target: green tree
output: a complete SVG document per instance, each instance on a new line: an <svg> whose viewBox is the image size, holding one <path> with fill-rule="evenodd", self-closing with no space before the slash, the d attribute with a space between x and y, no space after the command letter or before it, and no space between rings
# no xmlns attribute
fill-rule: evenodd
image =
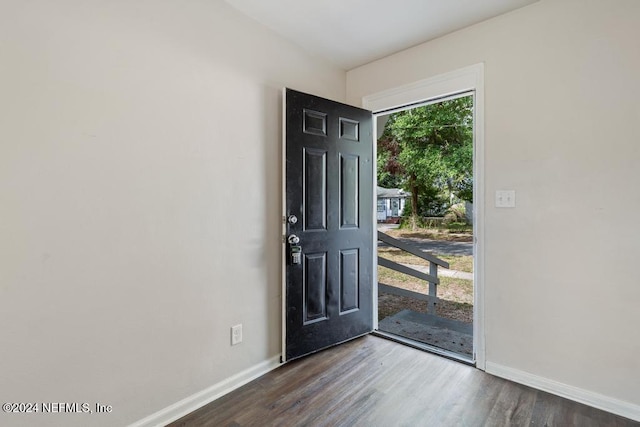
<svg viewBox="0 0 640 427"><path fill-rule="evenodd" d="M472 166L473 150L473 98L468 96L391 114L386 124L382 135L378 141L378 182L383 186L400 187L411 193L411 226L415 227L422 213L442 203L444 194L455 195L458 199L471 201L473 182Z"/></svg>

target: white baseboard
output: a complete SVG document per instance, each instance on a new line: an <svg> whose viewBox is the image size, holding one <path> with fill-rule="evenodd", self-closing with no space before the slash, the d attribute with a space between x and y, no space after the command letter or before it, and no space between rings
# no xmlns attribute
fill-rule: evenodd
<svg viewBox="0 0 640 427"><path fill-rule="evenodd" d="M280 366L280 355L253 366L206 389L192 395L186 398L140 420L130 425L129 427L149 427L164 426L190 413L236 389Z"/></svg>
<svg viewBox="0 0 640 427"><path fill-rule="evenodd" d="M628 418L636 421L640 421L640 406L635 404L610 397L562 383L505 366L489 362L486 362L486 372L496 376L516 382L525 385L596 408Z"/></svg>

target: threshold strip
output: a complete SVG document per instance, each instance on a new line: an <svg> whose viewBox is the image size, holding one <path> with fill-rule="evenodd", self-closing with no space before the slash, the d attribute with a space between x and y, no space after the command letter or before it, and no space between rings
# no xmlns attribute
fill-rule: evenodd
<svg viewBox="0 0 640 427"><path fill-rule="evenodd" d="M471 357L439 348L434 346L410 339L394 334L378 330L374 330L371 334L387 339L421 350L429 352L455 361L475 367L476 363Z"/></svg>

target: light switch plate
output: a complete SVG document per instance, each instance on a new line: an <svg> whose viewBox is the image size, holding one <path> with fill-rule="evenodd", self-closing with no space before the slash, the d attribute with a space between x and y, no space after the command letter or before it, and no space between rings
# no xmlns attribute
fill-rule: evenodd
<svg viewBox="0 0 640 427"><path fill-rule="evenodd" d="M516 205L516 194L515 190L497 190L496 193L495 206L499 208L514 208Z"/></svg>

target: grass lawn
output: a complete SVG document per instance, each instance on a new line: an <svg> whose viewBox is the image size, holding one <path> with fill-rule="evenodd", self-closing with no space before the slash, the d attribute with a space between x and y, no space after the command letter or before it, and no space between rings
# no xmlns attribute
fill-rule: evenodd
<svg viewBox="0 0 640 427"><path fill-rule="evenodd" d="M430 262L394 247L380 247L378 250L378 254L383 257L395 262L405 264L410 264L428 266ZM446 261L450 264L450 269L465 272L473 272L473 256L451 256L449 255L433 254L437 257Z"/></svg>
<svg viewBox="0 0 640 427"><path fill-rule="evenodd" d="M473 281L463 279L447 277L440 277L440 283L437 289L438 298L454 302L468 304L473 304ZM428 294L428 284L427 282L387 268L378 266L378 281L385 284L405 289L424 294Z"/></svg>
<svg viewBox="0 0 640 427"><path fill-rule="evenodd" d="M457 230L453 230L442 228L423 228L415 231L404 229L394 229L385 231L386 234L396 238L416 238L436 240L467 242L473 242L473 233L471 228Z"/></svg>

